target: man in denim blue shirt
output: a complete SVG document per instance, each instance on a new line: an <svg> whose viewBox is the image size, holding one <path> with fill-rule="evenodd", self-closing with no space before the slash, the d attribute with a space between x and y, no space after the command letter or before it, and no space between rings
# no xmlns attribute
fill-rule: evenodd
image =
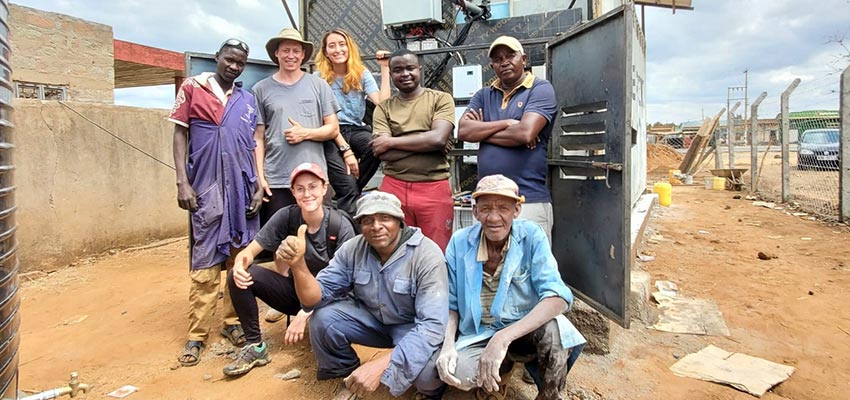
<svg viewBox="0 0 850 400"><path fill-rule="evenodd" d="M305 309L315 309L310 325L310 339L318 366L318 380L346 377L337 397L346 399L353 395L363 396L376 390L380 383L386 385L393 396L399 396L412 386L425 398L440 398L445 387L438 376L435 366L437 351L443 339L448 318L448 293L445 260L438 245L423 235L419 228L405 226L401 203L393 194L373 191L357 201L358 214L354 218L363 232L340 247L328 266L313 277L303 260L305 245L303 226L299 229L298 237L289 236L277 251L278 256L290 265L298 297ZM351 344L394 349L390 353L362 364Z"/></svg>
<svg viewBox="0 0 850 400"><path fill-rule="evenodd" d="M472 196L474 200L473 213L479 222L453 234L446 253L449 271L449 303L450 313L445 338L437 363L439 374L446 383L464 390L478 389L477 398L504 398L514 362L523 362L538 387L538 399L561 399L568 373L583 348L585 340L563 314L573 303L572 293L563 282L544 231L539 225L528 220L518 219L524 199L515 182L501 175L490 175L480 180Z"/></svg>

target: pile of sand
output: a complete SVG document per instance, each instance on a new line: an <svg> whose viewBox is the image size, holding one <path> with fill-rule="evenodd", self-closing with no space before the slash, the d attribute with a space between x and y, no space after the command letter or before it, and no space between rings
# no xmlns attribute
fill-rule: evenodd
<svg viewBox="0 0 850 400"><path fill-rule="evenodd" d="M647 171L651 171L657 168L666 167L678 168L684 156L685 155L679 153L671 146L663 144L647 144Z"/></svg>

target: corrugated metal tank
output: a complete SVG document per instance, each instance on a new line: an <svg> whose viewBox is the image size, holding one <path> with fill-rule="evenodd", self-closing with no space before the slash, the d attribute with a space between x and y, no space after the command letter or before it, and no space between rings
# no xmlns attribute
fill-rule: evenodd
<svg viewBox="0 0 850 400"><path fill-rule="evenodd" d="M0 391L2 399L16 399L18 390L18 358L20 315L19 311L20 301L19 297L18 262L16 251L16 236L14 170L12 136L12 110L11 103L13 90L11 77L9 31L8 19L9 15L8 0L0 0Z"/></svg>

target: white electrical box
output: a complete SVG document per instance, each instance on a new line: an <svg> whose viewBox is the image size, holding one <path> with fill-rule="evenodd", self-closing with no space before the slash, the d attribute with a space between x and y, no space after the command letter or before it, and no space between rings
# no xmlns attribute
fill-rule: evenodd
<svg viewBox="0 0 850 400"><path fill-rule="evenodd" d="M455 107L455 120L454 137L457 138L457 132L460 120L467 109L467 107ZM478 143L463 142L463 149L468 150L478 150L480 144ZM477 156L462 156L462 162L468 164L477 164Z"/></svg>
<svg viewBox="0 0 850 400"><path fill-rule="evenodd" d="M421 50L434 50L438 48L438 43L436 39L430 38L428 39L423 39L421 42Z"/></svg>
<svg viewBox="0 0 850 400"><path fill-rule="evenodd" d="M465 65L463 66L456 66L453 68L452 75L453 97L456 99L470 99L476 92L482 88L482 69L481 65Z"/></svg>
<svg viewBox="0 0 850 400"><path fill-rule="evenodd" d="M544 65L539 65L537 66L532 66L532 73L533 75L542 79L547 79L546 74L546 66Z"/></svg>
<svg viewBox="0 0 850 400"><path fill-rule="evenodd" d="M442 1L438 0L409 0L405 1L391 0L381 0L381 4L382 18L384 26L399 26L408 24L423 23L443 23L442 8Z"/></svg>

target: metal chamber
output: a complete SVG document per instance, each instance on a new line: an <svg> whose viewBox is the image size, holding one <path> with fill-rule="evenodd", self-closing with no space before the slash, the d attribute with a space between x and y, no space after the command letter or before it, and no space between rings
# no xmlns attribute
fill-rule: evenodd
<svg viewBox="0 0 850 400"><path fill-rule="evenodd" d="M0 0L0 399L17 399L18 385L18 359L20 315L19 281L18 276L19 265L16 253L17 245L16 241L15 198L12 123L12 110L11 103L13 91L10 62L9 26L8 21L9 15L8 0Z"/></svg>

